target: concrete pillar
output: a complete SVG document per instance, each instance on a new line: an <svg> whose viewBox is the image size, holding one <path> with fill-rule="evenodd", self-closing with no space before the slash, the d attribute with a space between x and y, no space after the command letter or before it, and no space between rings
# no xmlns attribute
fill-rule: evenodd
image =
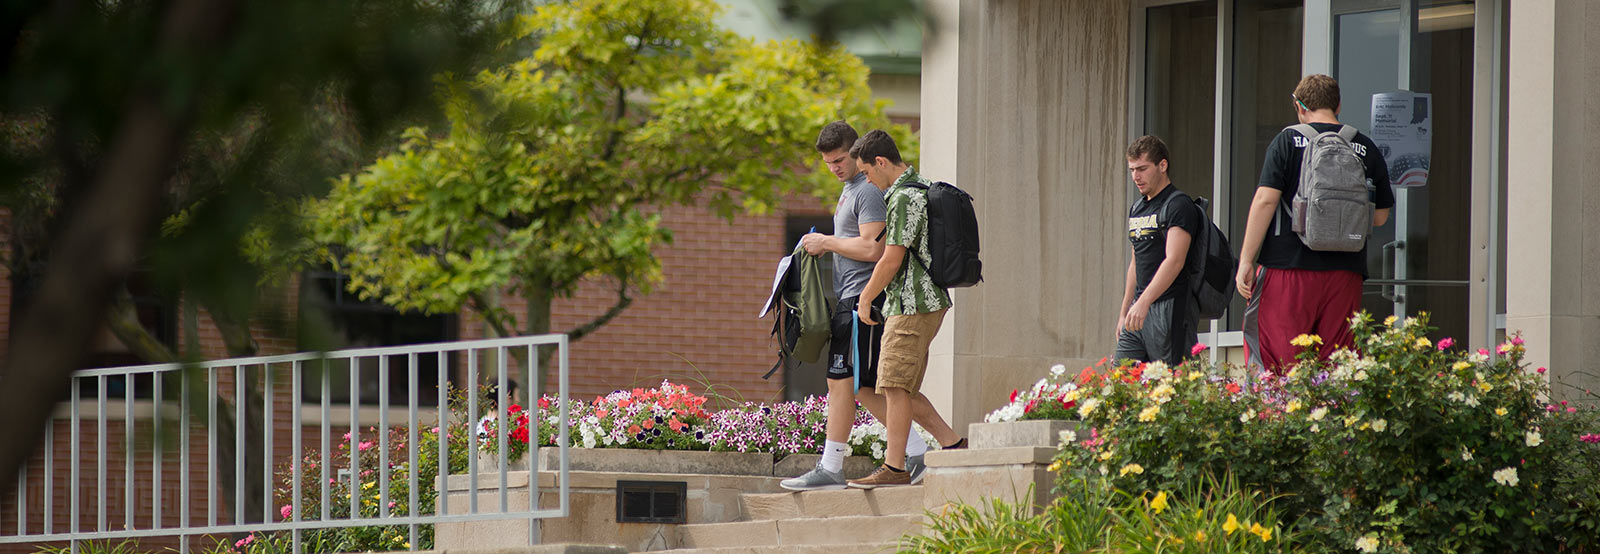
<svg viewBox="0 0 1600 554"><path fill-rule="evenodd" d="M1057 362L1075 369L1110 354L1128 251L1120 222L1127 207L1124 150L1127 140L1129 8L1126 3L1097 0L930 0L925 4L939 23L923 50L921 155L923 175L955 183L974 195L982 236L985 283L955 292L956 305L935 341L924 390L958 431L1004 403L1013 388L1029 386Z"/></svg>
<svg viewBox="0 0 1600 554"><path fill-rule="evenodd" d="M1600 97L1592 92L1600 86L1600 59L1591 54L1600 46L1600 6L1587 2L1517 1L1510 5L1507 190L1508 194L1506 295L1508 332L1523 332L1531 365L1549 367L1552 379L1600 392L1600 381L1594 375L1600 367L1600 215ZM1557 386L1555 393L1560 398L1584 397L1582 391Z"/></svg>

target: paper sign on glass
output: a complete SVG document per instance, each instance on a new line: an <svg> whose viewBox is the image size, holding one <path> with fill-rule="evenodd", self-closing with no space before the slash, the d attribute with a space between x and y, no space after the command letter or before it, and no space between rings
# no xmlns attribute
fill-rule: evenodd
<svg viewBox="0 0 1600 554"><path fill-rule="evenodd" d="M1374 94L1372 98L1372 119L1369 135L1379 147L1387 164L1391 187L1421 187L1427 183L1431 158L1432 117L1431 112L1431 94L1401 91Z"/></svg>

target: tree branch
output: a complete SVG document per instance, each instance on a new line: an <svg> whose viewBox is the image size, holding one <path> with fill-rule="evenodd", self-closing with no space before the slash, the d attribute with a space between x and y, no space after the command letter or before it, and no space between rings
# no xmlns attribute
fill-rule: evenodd
<svg viewBox="0 0 1600 554"><path fill-rule="evenodd" d="M634 300L628 295L628 280L620 271L616 276L619 282L617 290L618 298L617 302L604 313L585 324L568 331L569 340L573 342L580 340L590 333L609 322L630 306Z"/></svg>

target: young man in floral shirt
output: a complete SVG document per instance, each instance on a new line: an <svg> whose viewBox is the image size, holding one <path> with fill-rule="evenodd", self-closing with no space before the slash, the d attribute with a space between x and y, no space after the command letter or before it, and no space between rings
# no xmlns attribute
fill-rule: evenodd
<svg viewBox="0 0 1600 554"><path fill-rule="evenodd" d="M863 323L877 325L870 301L881 292L886 295L883 308L884 328L876 390L886 398L886 432L888 445L883 466L864 478L849 481L848 486L865 489L912 484L912 473L906 470L906 439L912 419L913 397L921 397L920 389L927 367L929 346L952 302L948 291L934 284L926 269L931 262L927 244L928 219L926 189L904 186L908 183L932 184L903 162L892 138L882 130L873 130L859 140L850 152L873 185L886 192L887 216L884 251L859 299L856 313ZM931 415L938 427L949 427L935 409ZM944 448L964 448L966 439L960 439ZM917 257L907 261L908 254Z"/></svg>

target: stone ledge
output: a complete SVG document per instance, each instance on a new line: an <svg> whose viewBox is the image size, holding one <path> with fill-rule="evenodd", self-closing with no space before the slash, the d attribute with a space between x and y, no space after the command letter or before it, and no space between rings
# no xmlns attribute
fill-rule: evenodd
<svg viewBox="0 0 1600 554"><path fill-rule="evenodd" d="M446 549L427 551L420 551L415 554L627 554L628 550L620 546L609 545L563 544L553 545L531 545L523 547L511 547L476 549Z"/></svg>
<svg viewBox="0 0 1600 554"><path fill-rule="evenodd" d="M1027 420L1023 421L992 423L973 423L969 425L970 449L984 449L1029 446L1056 446L1059 442L1060 431L1077 430L1080 439L1087 438L1085 432L1078 427L1078 422L1073 420Z"/></svg>
<svg viewBox="0 0 1600 554"><path fill-rule="evenodd" d="M925 456L926 464L931 468L975 467L1020 464L1050 464L1058 450L1054 447L1028 446L1018 447L931 451Z"/></svg>

